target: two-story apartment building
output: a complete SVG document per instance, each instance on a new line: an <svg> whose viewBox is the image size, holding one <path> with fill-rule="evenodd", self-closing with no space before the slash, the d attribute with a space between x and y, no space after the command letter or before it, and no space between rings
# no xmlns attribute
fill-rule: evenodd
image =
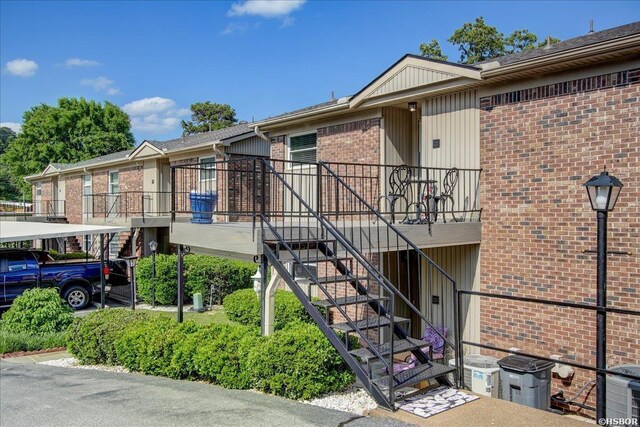
<svg viewBox="0 0 640 427"><path fill-rule="evenodd" d="M209 186L221 200L225 199L225 187L216 185L218 177L215 170L215 162L237 156L269 156L269 144L257 136L249 125L244 123L229 128L187 136L165 141L146 140L134 149L122 151L72 164L52 163L41 173L24 178L33 185L33 221L60 221L78 224L92 224L105 223L129 226L132 231L115 238L110 248L112 256L116 257L131 252L132 235L136 235L136 253L148 253L147 242L157 240L161 252L169 252L169 234L172 182L170 165L175 164L197 164L208 170L199 173L197 186L186 190L198 191L200 184ZM86 246L86 242L72 239L67 243L72 248L78 250Z"/></svg>
<svg viewBox="0 0 640 427"><path fill-rule="evenodd" d="M270 159L254 169L246 183L245 206L234 210L238 217L253 218L254 224L193 224L175 217L170 240L194 249L244 258L258 257L275 267L291 289L310 287L334 316L323 325L330 339L334 330L356 334L378 359L388 359L389 349L379 344L395 334L402 349L410 347L397 325L417 339L426 325L446 329L446 338L452 338L458 328L466 341L530 353L593 366L595 362L595 314L579 310L465 295L457 313L455 288L592 304L595 299L595 259L589 251L595 248L595 217L582 184L605 167L626 184L610 220L609 245L627 256L612 257L609 266L609 302L618 307L638 310L640 277L638 221L640 211L640 23L634 23L469 66L406 55L355 94L256 122L256 132L267 134L271 143ZM609 323L607 365L640 362L640 322L637 317L619 315ZM553 386L577 393L595 374L577 368L573 377L555 381ZM364 371L358 374L374 396L389 389ZM450 355L483 351L475 345L447 349ZM413 378L438 377L442 372L416 369ZM334 342L349 362L349 350ZM177 178L190 172L175 166ZM396 387L409 383L397 375ZM581 398L586 398L593 385L588 384ZM185 203L177 211L189 211Z"/></svg>

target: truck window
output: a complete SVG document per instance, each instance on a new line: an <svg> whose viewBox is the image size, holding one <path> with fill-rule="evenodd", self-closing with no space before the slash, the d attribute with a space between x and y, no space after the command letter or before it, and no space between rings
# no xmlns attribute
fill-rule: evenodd
<svg viewBox="0 0 640 427"><path fill-rule="evenodd" d="M27 268L27 263L24 254L18 253L9 253L7 256L7 272L16 272L28 269Z"/></svg>

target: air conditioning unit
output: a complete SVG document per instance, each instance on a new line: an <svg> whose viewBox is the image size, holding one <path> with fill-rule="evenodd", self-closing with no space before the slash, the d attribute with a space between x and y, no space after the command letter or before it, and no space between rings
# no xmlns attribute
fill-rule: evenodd
<svg viewBox="0 0 640 427"><path fill-rule="evenodd" d="M500 368L497 363L498 359L494 357L477 354L464 356L464 382L466 387L475 393L482 395L496 398L500 398L500 392L501 388L499 383L500 373ZM450 366L455 366L455 360L452 359L448 361Z"/></svg>
<svg viewBox="0 0 640 427"><path fill-rule="evenodd" d="M606 418L631 419L639 420L640 416L640 381L629 379L625 377L613 375L608 375L606 381ZM612 368L610 370L633 375L640 376L640 365L620 365ZM630 423L627 425L638 425L637 420L634 424Z"/></svg>

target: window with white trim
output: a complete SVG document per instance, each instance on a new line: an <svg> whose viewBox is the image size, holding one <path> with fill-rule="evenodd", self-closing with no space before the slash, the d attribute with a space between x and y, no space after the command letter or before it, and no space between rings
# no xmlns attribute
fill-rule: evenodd
<svg viewBox="0 0 640 427"><path fill-rule="evenodd" d="M317 159L317 132L305 134L290 136L288 146L289 150L289 160L294 162L315 163Z"/></svg>
<svg viewBox="0 0 640 427"><path fill-rule="evenodd" d="M204 157L199 159L200 169L200 181L207 181L216 179L216 157Z"/></svg>
<svg viewBox="0 0 640 427"><path fill-rule="evenodd" d="M40 182L36 182L35 185L35 195L39 197L42 193L42 184Z"/></svg>

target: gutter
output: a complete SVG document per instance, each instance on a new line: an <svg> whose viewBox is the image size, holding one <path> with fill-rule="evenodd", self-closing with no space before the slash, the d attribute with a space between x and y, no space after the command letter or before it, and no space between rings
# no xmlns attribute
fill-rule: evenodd
<svg viewBox="0 0 640 427"><path fill-rule="evenodd" d="M263 127L276 125L283 122L290 122L312 116L320 118L323 114L327 114L343 110L349 110L349 103L347 98L341 98L337 104L322 108L302 112L295 114L278 117L274 117L273 119L266 119L260 122L256 122L256 127L262 126Z"/></svg>

